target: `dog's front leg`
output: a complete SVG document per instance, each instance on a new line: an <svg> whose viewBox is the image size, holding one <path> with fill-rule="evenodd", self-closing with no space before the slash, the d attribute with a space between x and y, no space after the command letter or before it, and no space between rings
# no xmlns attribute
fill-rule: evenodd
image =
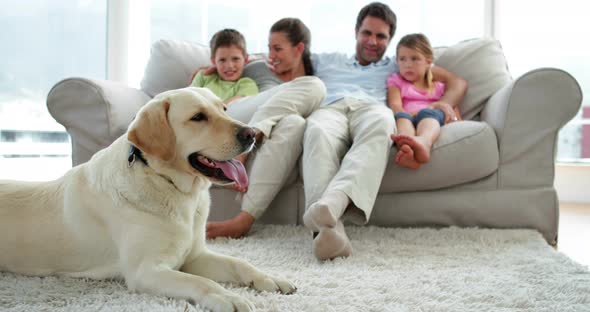
<svg viewBox="0 0 590 312"><path fill-rule="evenodd" d="M275 292L279 291L284 294L290 294L296 292L296 287L290 282L282 278L274 277L264 273L245 261L237 258L218 254L208 250L204 250L193 258L189 258L181 268L181 271L209 278L219 282L233 282L248 285L260 291L264 291Z"/></svg>
<svg viewBox="0 0 590 312"><path fill-rule="evenodd" d="M143 264L134 272L125 277L127 284L130 289L155 294L184 299L189 299L206 308L216 312L231 312L236 311L243 312L254 311L254 307L249 301L234 294L212 280L163 267L145 263Z"/></svg>

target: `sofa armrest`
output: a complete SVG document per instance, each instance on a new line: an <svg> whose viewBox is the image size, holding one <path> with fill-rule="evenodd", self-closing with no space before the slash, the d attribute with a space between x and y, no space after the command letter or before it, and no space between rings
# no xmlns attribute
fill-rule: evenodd
<svg viewBox="0 0 590 312"><path fill-rule="evenodd" d="M120 83L110 81L79 78L70 78L58 82L50 91L47 97L47 106L50 113L57 121L65 127L72 139L72 162L74 166L87 161L93 154L109 145L117 138L124 133L137 112L150 98L147 94L140 90L132 88Z"/></svg>
<svg viewBox="0 0 590 312"><path fill-rule="evenodd" d="M487 122L495 131L498 139L499 157L498 188L521 187L552 186L554 178L554 168L558 130L577 114L581 106L582 96L580 87L574 78L566 72L558 69L546 68L540 68L529 72L499 90L490 98L481 115L483 121Z"/></svg>

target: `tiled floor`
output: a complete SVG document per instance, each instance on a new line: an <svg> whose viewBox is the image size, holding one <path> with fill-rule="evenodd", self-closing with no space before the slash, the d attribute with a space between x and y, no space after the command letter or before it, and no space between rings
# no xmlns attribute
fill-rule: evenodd
<svg viewBox="0 0 590 312"><path fill-rule="evenodd" d="M582 204L560 203L560 218L558 240L557 250L565 254L577 262L585 265L590 268L590 204Z"/></svg>

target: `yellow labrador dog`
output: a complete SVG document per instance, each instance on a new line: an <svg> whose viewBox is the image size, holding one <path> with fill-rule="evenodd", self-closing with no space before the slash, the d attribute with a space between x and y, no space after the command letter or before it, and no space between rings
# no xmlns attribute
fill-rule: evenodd
<svg viewBox="0 0 590 312"><path fill-rule="evenodd" d="M265 274L243 260L214 253L205 246L205 226L210 204L209 188L212 183L248 183L243 165L231 159L252 148L255 139L254 130L227 116L222 102L207 89L187 88L161 93L142 108L126 133L111 145L95 155L89 162L73 168L62 177L52 182L30 182L0 181L0 270L30 275L60 275L101 279L123 277L129 289L191 300L213 311L253 311L251 303L227 290L214 281L232 282L251 286L257 290L290 294L297 289L287 280Z"/></svg>

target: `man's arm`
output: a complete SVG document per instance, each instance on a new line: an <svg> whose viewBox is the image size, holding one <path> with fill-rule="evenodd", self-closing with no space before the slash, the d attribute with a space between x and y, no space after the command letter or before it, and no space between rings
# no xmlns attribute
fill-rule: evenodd
<svg viewBox="0 0 590 312"><path fill-rule="evenodd" d="M440 100L441 102L445 102L449 104L454 107L458 105L462 101L467 89L467 81L462 78L439 66L432 66L433 80L438 81L445 83L445 92L443 96Z"/></svg>

